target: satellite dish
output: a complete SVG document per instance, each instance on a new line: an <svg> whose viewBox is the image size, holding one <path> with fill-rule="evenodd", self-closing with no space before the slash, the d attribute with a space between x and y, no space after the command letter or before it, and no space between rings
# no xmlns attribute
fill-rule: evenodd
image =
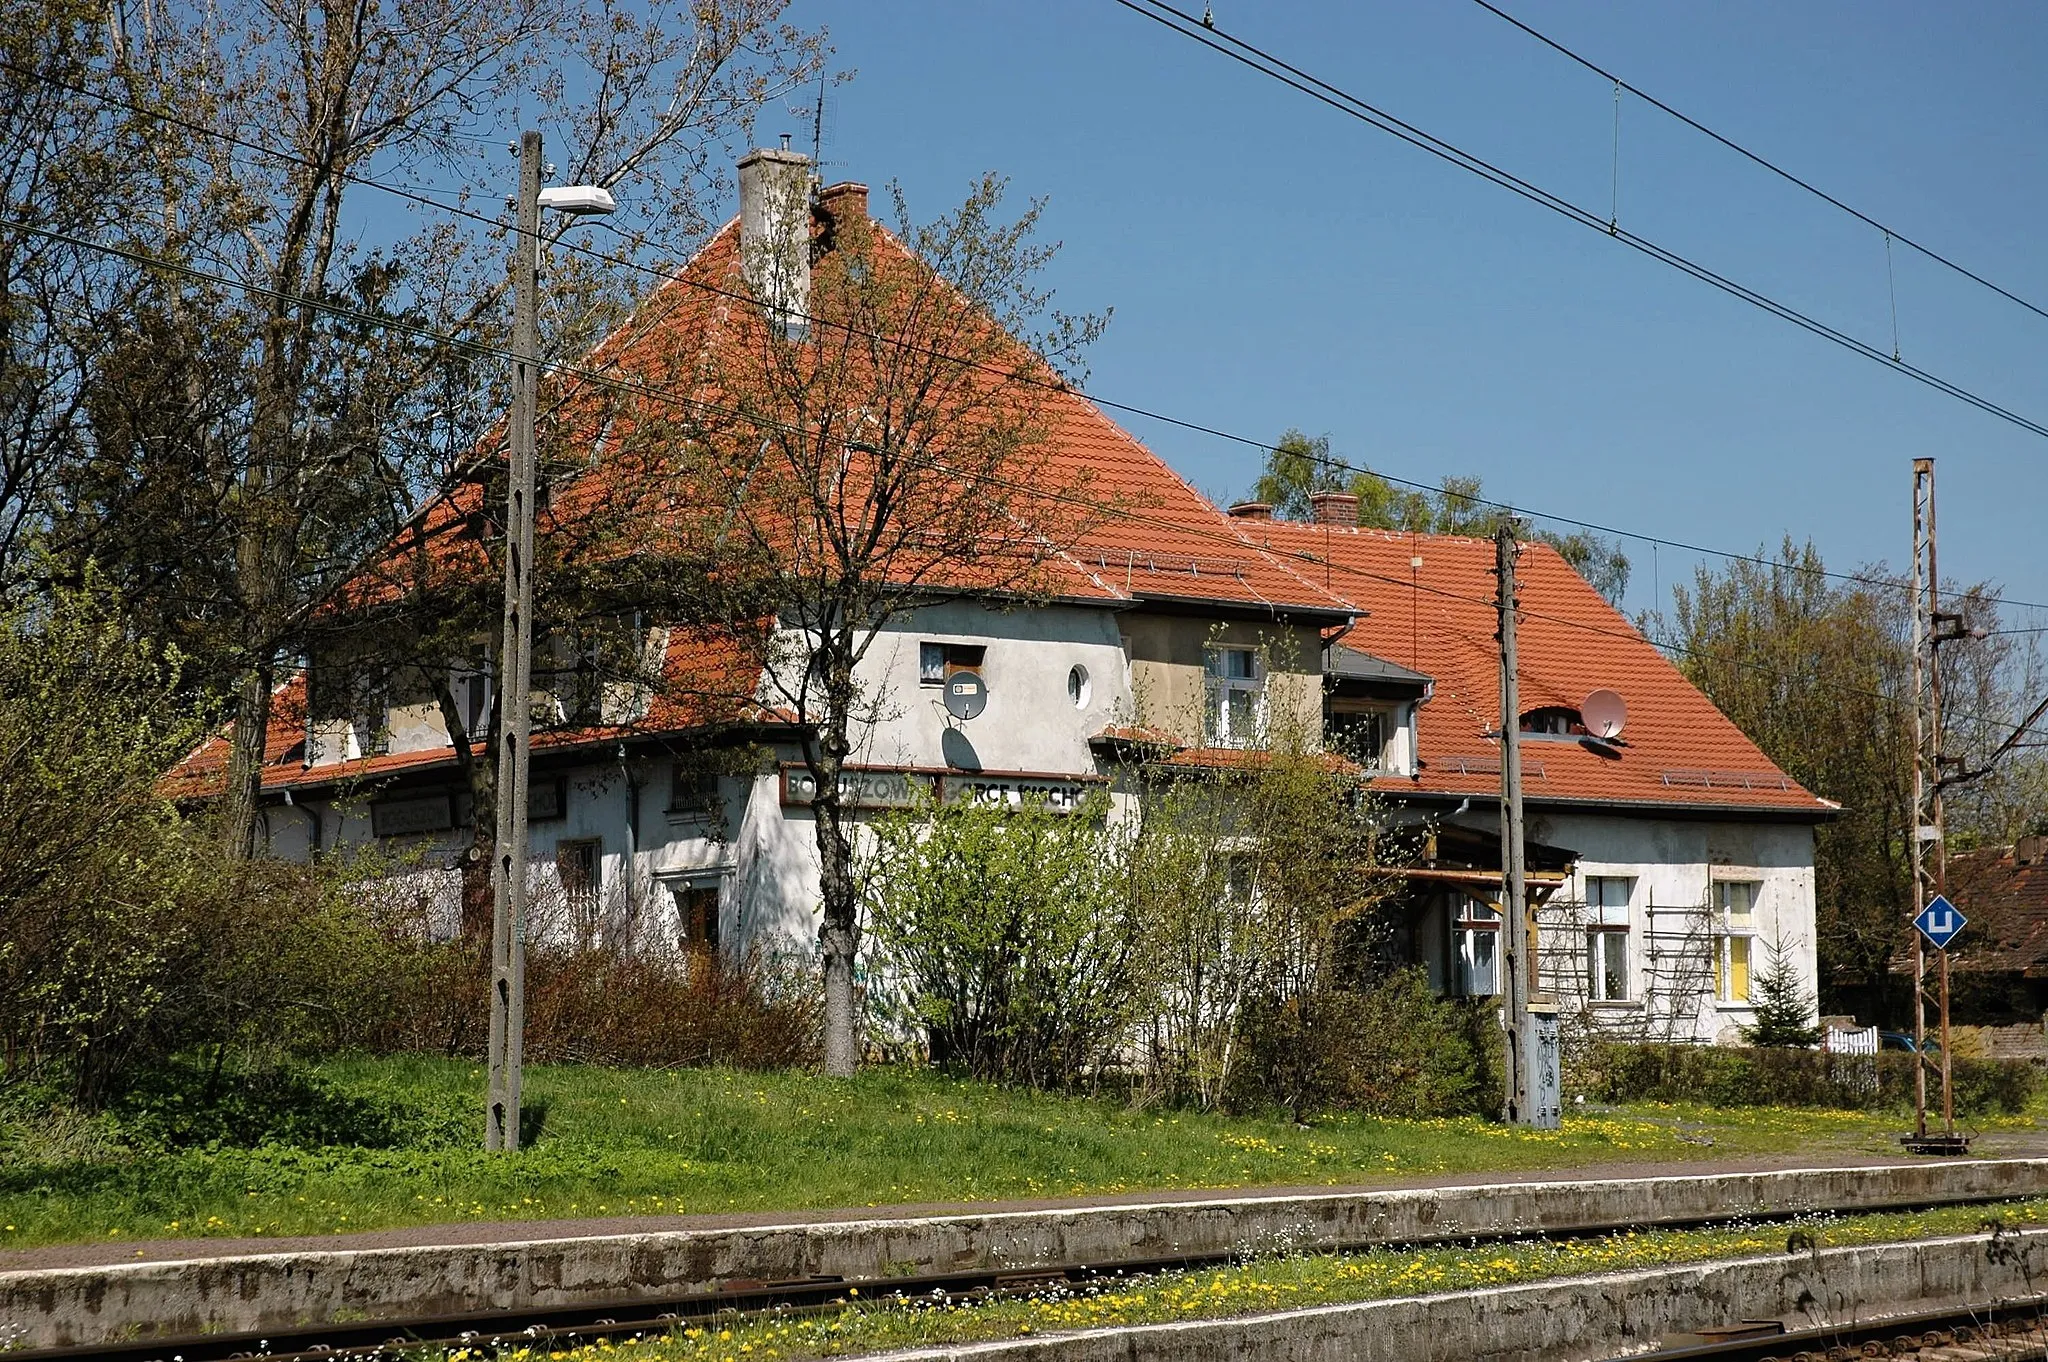
<svg viewBox="0 0 2048 1362"><path fill-rule="evenodd" d="M985 708L988 696L986 684L978 673L967 670L959 670L952 673L946 680L944 688L944 704L950 715L961 720L970 720L978 716Z"/></svg>
<svg viewBox="0 0 2048 1362"><path fill-rule="evenodd" d="M1627 716L1624 702L1617 692L1605 688L1592 691L1585 698L1580 708L1582 723L1590 736L1605 740L1612 740L1619 737L1625 726Z"/></svg>

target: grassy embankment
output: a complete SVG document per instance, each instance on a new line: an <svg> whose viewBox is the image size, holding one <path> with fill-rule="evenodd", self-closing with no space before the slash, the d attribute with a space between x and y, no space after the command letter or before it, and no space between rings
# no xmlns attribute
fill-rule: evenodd
<svg viewBox="0 0 2048 1362"><path fill-rule="evenodd" d="M1914 1213L1805 1218L1797 1222L1686 1231L1647 1231L1594 1239L1381 1250L1346 1255L1282 1254L1215 1269L1157 1274L981 1304L944 1305L852 1295L848 1309L835 1315L741 1317L664 1336L566 1349L552 1355L559 1362L771 1362L1049 1334L1070 1330L1220 1318L1704 1261L1963 1234L1984 1230L1989 1220L2011 1230L2048 1225L2048 1200L1956 1208ZM497 1356L514 1359L547 1355L515 1349Z"/></svg>
<svg viewBox="0 0 2048 1362"><path fill-rule="evenodd" d="M335 1090L396 1112L385 1147L362 1147L300 1127L289 1142L164 1147L103 1132L91 1139L0 1128L0 1250L66 1242L327 1233L465 1220L529 1220L973 1201L1129 1192L1140 1189L1349 1184L1436 1175L1559 1169L1598 1164L1800 1152L1893 1152L1898 1117L1767 1109L1721 1112L1649 1104L1568 1120L1561 1132L1524 1132L1475 1119L1408 1122L1341 1116L1302 1129L1280 1119L1229 1118L998 1089L905 1071L875 1070L845 1084L807 1074L535 1068L528 1073L527 1102L546 1111L540 1139L514 1158L487 1156L474 1146L483 1076L471 1063L407 1058L329 1062L319 1073Z"/></svg>

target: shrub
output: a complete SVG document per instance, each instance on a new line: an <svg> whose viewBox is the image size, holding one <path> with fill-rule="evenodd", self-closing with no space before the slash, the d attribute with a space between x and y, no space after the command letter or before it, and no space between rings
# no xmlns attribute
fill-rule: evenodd
<svg viewBox="0 0 2048 1362"><path fill-rule="evenodd" d="M1715 1106L1798 1106L1894 1111L1911 1106L1915 1056L1891 1051L1874 1056L1832 1055L1813 1050L1685 1045L1602 1044L1595 1047L1584 1074L1584 1086L1605 1101L1693 1101ZM2024 1061L1971 1060L1957 1057L1950 1062L1958 1115L2020 1114L2042 1083L2041 1070Z"/></svg>
<svg viewBox="0 0 2048 1362"><path fill-rule="evenodd" d="M607 1064L646 1067L712 1065L758 1069L813 1064L818 1054L819 992L814 965L806 960L761 952L742 955L624 942L565 945L542 940L527 945L525 1057L531 1062ZM432 905L419 901L408 912L394 900L386 926L390 969L379 1012L349 1038L356 1047L375 1053L426 1052L482 1058L487 1043L489 942L470 937L433 942L422 919Z"/></svg>
<svg viewBox="0 0 2048 1362"><path fill-rule="evenodd" d="M1015 809L975 804L923 808L878 821L866 870L877 994L899 991L898 1019L924 1032L933 1064L984 1080L1060 1089L1094 1077L1119 1044L1140 1000L1140 931L1127 886L1126 838L1105 823L1108 801L1100 798L1064 815L1036 803Z"/></svg>
<svg viewBox="0 0 2048 1362"><path fill-rule="evenodd" d="M136 640L89 588L57 596L38 611L0 615L0 906L0 1077L10 1084L59 1088L85 1109L99 1106L172 1054L201 1048L287 1051L329 1044L355 1008L375 1006L379 936L330 869L231 859L205 822L182 816L156 787L161 772L189 748L198 730L181 712L177 657Z"/></svg>
<svg viewBox="0 0 2048 1362"><path fill-rule="evenodd" d="M814 963L760 952L736 957L713 951L628 952L595 947L582 950L544 950L528 956L526 1054L535 1061L652 1067L713 1065L750 1069L805 1066L817 1062L821 997Z"/></svg>
<svg viewBox="0 0 2048 1362"><path fill-rule="evenodd" d="M1488 1040L1498 1049L1497 1032L1486 1007L1435 997L1423 969L1397 970L1370 991L1328 990L1288 1000L1265 998L1248 1007L1243 1025L1245 1053L1231 1092L1231 1104L1241 1109L1281 1105L1298 1121L1319 1111L1340 1110L1411 1119L1471 1114L1484 1109L1489 1092Z"/></svg>

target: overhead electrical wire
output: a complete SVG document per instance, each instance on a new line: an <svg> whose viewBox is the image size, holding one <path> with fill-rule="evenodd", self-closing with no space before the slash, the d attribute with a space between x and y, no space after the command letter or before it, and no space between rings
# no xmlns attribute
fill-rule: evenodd
<svg viewBox="0 0 2048 1362"><path fill-rule="evenodd" d="M1334 455L1309 452L1304 456L1330 472L1379 478L1387 483L1481 507L1601 534L1770 569L1866 586L1909 587L1905 579L1819 568L1664 537L1556 513L1535 510L1358 465ZM315 163L297 154L49 76L0 57L0 68L256 153L310 167ZM1083 395L1099 406L1270 454L1277 452L1272 442L1087 391ZM752 302L749 296L626 257L610 254L557 237L549 238L550 247L733 301ZM345 171L341 179L496 229L507 228L502 220L465 208L436 201L427 194L461 192L395 184ZM2048 610L2048 605L1994 594L1976 598L2026 609ZM845 329L845 324L806 314L795 314L812 323ZM1062 381L1044 381L1054 389L1084 391ZM993 366L962 360L985 370Z"/></svg>
<svg viewBox="0 0 2048 1362"><path fill-rule="evenodd" d="M1472 0L1476 5L1584 68L1731 151L1883 234L1887 238L2047 320L2048 309L1994 282L1888 224L1860 210L1773 161L1686 114L1487 0Z"/></svg>
<svg viewBox="0 0 2048 1362"><path fill-rule="evenodd" d="M167 271L196 282L242 290L261 297L297 304L360 324L385 327L472 353L510 361L516 356L507 348L438 332L419 324L365 312L336 302L287 293L190 266L48 228L0 217L0 229L26 232L49 240L103 253ZM1315 564L1326 573L1404 588L1435 597L1494 608L1493 598L1468 595L1340 563L1328 557L1261 547L1241 533L1221 528L1199 528L1118 505L980 474L983 481L1043 500L1074 506L1118 520L1170 529L1175 533L1219 543L1239 552L1263 553L1285 566L1291 559ZM1594 635L1629 641L1644 640L1670 654L1700 658L1779 679L1797 679L1797 673L1753 660L1757 655L1737 656L1651 635L1629 628L1616 629L1524 608L1518 614ZM598 370L545 361L542 367L599 387L724 416L741 416L758 424L778 424L701 399ZM1898 698L1871 688L1832 686L1837 693L1858 695L1891 705L1901 703ZM1951 709L1951 718L2000 728L2012 727L2011 721ZM948 471L942 460L925 460L935 471ZM2048 739L2048 730L2016 729ZM1307 586L1308 578L1292 573Z"/></svg>
<svg viewBox="0 0 2048 1362"><path fill-rule="evenodd" d="M1710 268L1460 148L1384 110L1162 0L1112 0L1116 4L1343 113L1577 223L1611 237L1633 249L1885 367L2038 436L2048 437L2048 426L1929 371L1894 357L1888 352Z"/></svg>

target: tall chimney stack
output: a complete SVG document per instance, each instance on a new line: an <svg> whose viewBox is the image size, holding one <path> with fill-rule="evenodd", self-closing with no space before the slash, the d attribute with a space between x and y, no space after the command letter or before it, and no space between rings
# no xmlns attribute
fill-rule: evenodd
<svg viewBox="0 0 2048 1362"><path fill-rule="evenodd" d="M741 268L747 285L783 333L793 337L802 335L810 302L810 258L812 166L808 156L783 149L755 149L739 161Z"/></svg>
<svg viewBox="0 0 2048 1362"><path fill-rule="evenodd" d="M1318 524L1352 527L1357 526L1359 499L1357 495L1345 492L1325 491L1312 493L1310 499L1312 522Z"/></svg>

